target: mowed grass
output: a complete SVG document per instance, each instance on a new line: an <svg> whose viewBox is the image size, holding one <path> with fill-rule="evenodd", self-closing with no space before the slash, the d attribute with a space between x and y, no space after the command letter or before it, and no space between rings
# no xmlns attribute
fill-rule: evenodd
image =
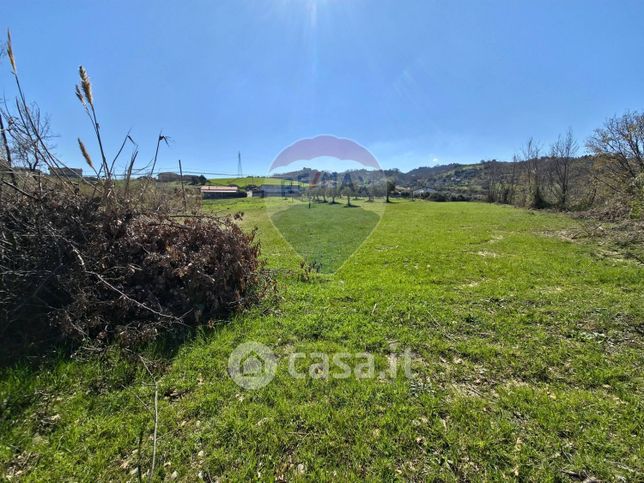
<svg viewBox="0 0 644 483"><path fill-rule="evenodd" d="M591 477L606 480L639 481L644 474L642 392L644 279L641 266L623 260L598 258L594 244L572 242L566 235L575 223L566 217L478 203L397 202L388 206L374 232L334 274L318 274L307 282L300 281L300 256L273 225L269 216L295 205L278 199L211 202L206 208L219 212L245 211L245 226L258 228L266 261L278 278L279 295L263 306L200 334L171 354L151 347L146 357L155 357L160 394L156 479L204 480L472 480L576 481ZM151 463L154 387L145 369L113 350L100 358L60 359L39 369L24 365L2 370L0 377L0 476L33 480L136 480L139 464L144 473ZM390 354L411 350L413 378L339 379L294 378L289 375L287 357L294 352L370 352L379 371L388 367ZM228 355L239 343L258 341L272 348L278 358L277 376L269 385L253 392L241 389L227 375Z"/></svg>

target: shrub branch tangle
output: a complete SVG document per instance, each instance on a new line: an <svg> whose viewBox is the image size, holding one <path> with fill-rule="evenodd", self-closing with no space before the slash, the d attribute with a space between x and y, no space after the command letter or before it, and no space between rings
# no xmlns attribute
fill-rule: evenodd
<svg viewBox="0 0 644 483"><path fill-rule="evenodd" d="M167 137L159 134L154 160L143 170L143 179L135 178L141 171L134 168L139 148L128 132L113 159L109 161L101 136L91 81L85 69L79 68L80 81L75 93L90 119L99 150L99 163L97 168L86 143L78 139L81 155L95 176L92 180L64 176L66 165L53 154L49 142L49 127L35 105L27 103L18 75L10 37L8 37L7 52L18 93L13 110L5 100L0 116L5 121L8 153L12 156L12 163L6 163L0 175L4 188L0 195L0 343L19 345L36 337L63 338L92 341L118 341L128 346L152 339L163 331L206 323L213 319L227 316L259 299L268 285L264 282L255 234L242 231L234 217L211 217L197 214L198 199L195 193L190 199L157 187L151 180L161 144ZM115 176L119 158L128 144L132 147L130 158L124 165L124 180L117 180ZM40 168L49 168L53 176L42 175Z"/></svg>

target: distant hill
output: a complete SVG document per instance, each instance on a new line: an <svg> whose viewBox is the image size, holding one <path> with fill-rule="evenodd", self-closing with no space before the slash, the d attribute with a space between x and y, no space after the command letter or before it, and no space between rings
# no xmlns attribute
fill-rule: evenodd
<svg viewBox="0 0 644 483"><path fill-rule="evenodd" d="M426 188L442 193L460 195L468 195L472 197L483 196L487 164L483 163L466 165L453 163L453 164L416 168L406 173L396 169L380 171L366 170L351 170L352 177L364 180L386 177L393 181L398 187L415 189ZM309 168L275 175L282 179L300 180L306 183L314 170ZM337 175L342 178L343 172Z"/></svg>
<svg viewBox="0 0 644 483"><path fill-rule="evenodd" d="M487 165L483 163L466 165L460 164L453 164L431 167L422 167L414 169L407 173L401 173L396 182L402 186L416 188L429 188L435 191L453 194L468 195L472 197L476 197L483 196L485 190L487 175Z"/></svg>
<svg viewBox="0 0 644 483"><path fill-rule="evenodd" d="M510 177L514 166L518 167L516 172L524 172L524 162L515 163L492 160L473 164L460 164L456 163L427 167L418 167L405 173L396 169L380 171L362 169L358 170L351 170L351 177L361 182L378 181L385 177L394 182L399 191L424 189L431 193L431 197L437 199L485 199L489 194L490 178L498 180ZM209 180L209 184L220 185L234 184L242 188L252 185L272 184L276 185L280 184L285 180L307 184L312 176L317 171L310 168L303 169L280 174L270 177L223 178ZM592 163L592 157L584 156L575 159L574 166L576 172L588 171ZM542 156L538 161L546 166L550 159ZM341 172L336 175L340 178L347 172ZM517 183L520 184L525 180L517 179Z"/></svg>

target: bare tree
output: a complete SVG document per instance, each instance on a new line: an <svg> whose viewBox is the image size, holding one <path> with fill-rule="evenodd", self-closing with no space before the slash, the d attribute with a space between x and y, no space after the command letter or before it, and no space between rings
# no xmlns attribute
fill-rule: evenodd
<svg viewBox="0 0 644 483"><path fill-rule="evenodd" d="M623 192L630 189L637 178L644 170L644 115L637 112L628 112L620 117L613 117L606 120L603 127L595 130L593 135L588 139L586 146L597 158L597 166L603 175L599 179L613 189Z"/></svg>
<svg viewBox="0 0 644 483"><path fill-rule="evenodd" d="M4 108L0 108L0 115L8 121L4 132L8 134L7 147L11 160L16 166L24 167L33 172L37 171L46 164L47 151L51 151L53 147L51 141L54 137L50 131L49 117L42 115L37 104L33 103L28 105L16 100L15 111L10 111L5 101Z"/></svg>
<svg viewBox="0 0 644 483"><path fill-rule="evenodd" d="M519 163L517 157L513 156L510 169L510 177L507 191L506 196L504 203L513 204L515 201L516 183L517 185L518 169Z"/></svg>
<svg viewBox="0 0 644 483"><path fill-rule="evenodd" d="M493 160L486 163L485 169L487 173L487 192L486 196L488 202L499 202L499 185L502 183L501 178L501 172L500 167L498 161Z"/></svg>
<svg viewBox="0 0 644 483"><path fill-rule="evenodd" d="M575 139L571 128L570 127L564 136L560 135L555 143L551 146L550 151L551 161L548 167L550 182L550 188L556 198L557 206L562 209L568 208L571 179L572 164L579 148L578 144Z"/></svg>
<svg viewBox="0 0 644 483"><path fill-rule="evenodd" d="M526 183L526 190L524 200L524 205L537 208L543 207L544 203L543 192L543 181L544 179L543 166L539 159L541 150L540 146L535 142L533 138L529 138L525 145L521 150L520 158L524 163Z"/></svg>
<svg viewBox="0 0 644 483"><path fill-rule="evenodd" d="M49 123L46 117L42 116L36 104L27 102L18 74L15 58L12 46L10 32L7 32L7 39L4 49L9 60L11 73L14 79L18 95L15 99L15 111L9 108L5 98L0 107L0 116L7 120L2 134L9 136L5 145L8 146L7 155L13 165L17 160L24 166L33 171L37 170L39 166L53 167L58 168L65 165L52 153L52 146L50 141L52 137L49 131ZM78 187L70 183L63 183L60 188L73 193ZM11 169L13 182L10 186L14 189L20 189L16 184L15 170ZM38 195L42 194L42 178L37 176ZM3 179L3 184L7 184Z"/></svg>
<svg viewBox="0 0 644 483"><path fill-rule="evenodd" d="M516 156L514 156L512 162L508 163L500 162L496 160L492 160L485 163L487 175L487 199L491 202L496 202L504 204L512 204L514 200L514 193L517 180L517 174L519 163Z"/></svg>

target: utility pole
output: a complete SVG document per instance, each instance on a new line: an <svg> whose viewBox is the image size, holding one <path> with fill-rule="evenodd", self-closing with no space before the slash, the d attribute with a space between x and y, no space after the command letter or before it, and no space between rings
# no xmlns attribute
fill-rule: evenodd
<svg viewBox="0 0 644 483"><path fill-rule="evenodd" d="M238 157L237 176L238 178L242 178L243 176L242 163L241 158L241 154L242 153L238 152Z"/></svg>

